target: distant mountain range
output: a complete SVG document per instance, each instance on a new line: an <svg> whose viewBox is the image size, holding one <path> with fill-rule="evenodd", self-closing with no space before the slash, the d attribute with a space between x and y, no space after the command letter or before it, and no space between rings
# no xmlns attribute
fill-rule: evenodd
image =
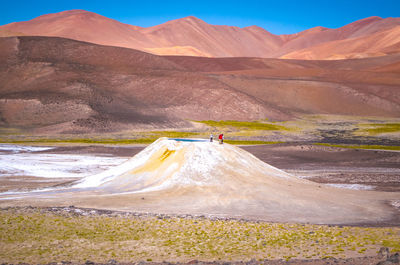
<svg viewBox="0 0 400 265"><path fill-rule="evenodd" d="M367 18L336 29L318 27L290 35L275 35L257 26L243 28L211 25L194 17L188 17L147 28L129 25L86 11L74 10L41 16L30 21L13 23L0 27L0 127L24 129L34 133L92 133L138 129L187 128L195 125L190 120L289 120L308 114L329 114L392 117L400 117L400 18Z"/></svg>
<svg viewBox="0 0 400 265"><path fill-rule="evenodd" d="M336 29L316 27L295 34L285 35L275 35L262 28L255 26L241 28L233 26L211 25L193 16L170 21L156 26L146 28L125 24L94 13L82 10L72 10L58 13L43 15L29 21L12 23L0 27L0 37L11 36L48 36L61 37L104 45L123 47L135 49L159 55L182 55L212 57L252 57L317 60L323 60L357 58L374 57L392 54L400 52L400 18L389 18L371 17L360 20Z"/></svg>

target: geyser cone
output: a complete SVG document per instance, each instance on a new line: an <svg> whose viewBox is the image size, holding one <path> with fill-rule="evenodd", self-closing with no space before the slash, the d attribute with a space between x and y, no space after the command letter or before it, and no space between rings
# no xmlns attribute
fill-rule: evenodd
<svg viewBox="0 0 400 265"><path fill-rule="evenodd" d="M345 190L326 186L298 178L263 162L241 148L226 144L221 145L216 142L200 141L184 141L161 138L125 163L109 171L83 179L76 187L94 191L98 194L107 194L107 201L100 202L103 206L113 208L124 203L124 209L132 209L144 211L223 215L250 218L259 218L276 221L294 221L324 223L359 223L392 219L394 209L384 203L387 197L385 193Z"/></svg>
<svg viewBox="0 0 400 265"><path fill-rule="evenodd" d="M161 138L123 164L103 173L85 178L74 187L83 188L96 188L112 193L140 192L195 187L218 187L228 189L242 189L244 185L255 185L268 182L282 182L286 183L289 179L296 182L305 182L263 162L244 150L228 144L221 145L216 142L192 139L173 139Z"/></svg>

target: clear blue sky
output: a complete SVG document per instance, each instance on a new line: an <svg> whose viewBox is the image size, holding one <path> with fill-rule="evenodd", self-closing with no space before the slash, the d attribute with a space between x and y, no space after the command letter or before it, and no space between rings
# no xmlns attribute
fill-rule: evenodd
<svg viewBox="0 0 400 265"><path fill-rule="evenodd" d="M169 0L158 1L154 0L144 0L140 1L130 0L110 0L106 1L100 0L72 0L68 1L46 0L22 0L18 1L0 0L0 25L7 24L12 22L29 20L40 15L74 9L82 9L94 12L125 23L146 27L163 23L169 20L180 18L191 15L195 16L211 24L222 25L229 25L243 27L253 25L258 25L275 34L286 34L295 33L316 26L322 26L332 28L336 28L360 19L371 16L390 17L400 17L400 0L326 0L315 1L275 0L271 1L251 0L212 1L208 0L187 0L183 1Z"/></svg>

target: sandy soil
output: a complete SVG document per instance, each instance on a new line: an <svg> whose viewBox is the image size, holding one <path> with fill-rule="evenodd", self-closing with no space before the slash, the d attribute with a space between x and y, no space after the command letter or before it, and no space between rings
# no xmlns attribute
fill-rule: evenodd
<svg viewBox="0 0 400 265"><path fill-rule="evenodd" d="M74 178L69 178L71 179L66 178L54 179L44 178L32 176L7 176L1 177L0 184L0 192L13 191L11 190L25 191L44 188L48 187L52 187L60 185L65 185L77 180Z"/></svg>
<svg viewBox="0 0 400 265"><path fill-rule="evenodd" d="M241 147L256 156L263 161L298 176L320 183L349 184L357 184L371 186L371 190L392 191L400 191L400 152L369 150L347 149L332 147L317 146L306 144L301 145L280 144L282 145L256 146Z"/></svg>

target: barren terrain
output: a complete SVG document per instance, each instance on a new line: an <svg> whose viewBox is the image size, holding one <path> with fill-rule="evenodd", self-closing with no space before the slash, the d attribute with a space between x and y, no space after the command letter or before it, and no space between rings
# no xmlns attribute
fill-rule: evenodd
<svg viewBox="0 0 400 265"><path fill-rule="evenodd" d="M130 49L97 45L60 38L40 37L10 37L0 39L0 118L0 127L19 130L24 134L76 134L131 130L193 128L192 120L238 120L247 121L269 119L273 121L292 120L307 114L332 114L387 117L398 117L400 110L398 63L400 55L392 55L375 58L334 61L308 61L250 58L214 58L157 56Z"/></svg>
<svg viewBox="0 0 400 265"><path fill-rule="evenodd" d="M340 59L374 57L396 53L400 52L399 37L400 18L390 18L370 17L362 19L336 29L332 29L319 26L293 34L285 35L275 35L260 27L254 25L242 28L224 25L212 25L198 18L191 16L169 21L162 24L146 28L125 24L98 14L82 10L71 10L58 13L42 15L29 21L16 22L0 26L0 36L46 36L61 37L105 45L130 48L161 55L178 55L212 57L249 57L307 59ZM96 29L102 28L101 33Z"/></svg>
<svg viewBox="0 0 400 265"><path fill-rule="evenodd" d="M389 258L394 254L377 253L382 246L387 246L392 251L398 251L398 231L399 220L395 219L385 222L362 224L367 227L330 226L278 223L273 223L217 217L195 216L186 214L170 215L155 213L126 212L72 207L69 202L65 202L65 207L34 208L30 207L14 208L3 208L0 213L0 218L8 234L8 239L0 242L3 249L7 249L8 256L1 256L2 261L11 262L57 262L64 260L80 263L87 261L104 263L112 259L124 263L143 261L148 262L175 261L188 262L194 259L213 262L220 260L227 262L245 262L251 264L325 264L329 262L339 264L375 264ZM374 185L372 189L398 192L400 185L399 174L400 152L346 149L305 144L274 144L242 147L264 161L298 176L305 177L315 176L309 180L321 183ZM26 147L21 148L18 154L40 158L40 157L60 155L73 156L78 154L88 159L92 157L110 157L123 161L143 150L144 146L63 146L42 150ZM78 178L41 178L33 176L1 177L1 190L28 190L57 185L65 185ZM0 159L14 153L15 147L9 148L3 145ZM86 165L87 170L94 173L97 169ZM104 159L99 165L110 167ZM3 201L2 206L10 205L10 201ZM121 246L117 249L113 247L116 242ZM78 175L83 172L78 170L72 173ZM359 186L344 187L360 189ZM144 201L152 198L145 195ZM387 183L387 179L392 179L391 184ZM341 177L336 180L332 175ZM358 177L352 176L355 171Z"/></svg>
<svg viewBox="0 0 400 265"><path fill-rule="evenodd" d="M243 220L225 219L207 219L202 216L194 216L186 215L174 216L158 214L142 214L127 212L92 209L71 206L45 208L23 207L0 209L0 228L9 235L0 242L5 252L0 252L0 260L10 263L24 262L39 263L59 262L66 264L168 264L172 261L178 264L244 264L248 265L263 264L309 264L313 265L332 264L375 265L386 260L388 264L396 264L399 258L398 254L389 252L389 248L393 251L399 251L398 238L399 228L368 228L335 226L305 225L281 223L251 222Z"/></svg>
<svg viewBox="0 0 400 265"><path fill-rule="evenodd" d="M195 17L187 17L148 28L127 25L84 10L74 10L42 16L29 21L0 26L0 207L0 261L12 263L43 263L69 261L76 263L122 263L171 261L195 264L194 258L216 263L224 261L234 262L284 264L322 264L326 263L375 264L380 261L398 261L399 257L388 252L400 251L400 71L400 18L369 17L335 29L318 27L290 35L276 35L256 26L242 28L209 24ZM211 133L216 136L223 132L227 143L244 145L240 147L205 142L207 146L168 142L167 138L208 138ZM165 137L163 145L143 161L138 158L129 159L160 137Z"/></svg>

